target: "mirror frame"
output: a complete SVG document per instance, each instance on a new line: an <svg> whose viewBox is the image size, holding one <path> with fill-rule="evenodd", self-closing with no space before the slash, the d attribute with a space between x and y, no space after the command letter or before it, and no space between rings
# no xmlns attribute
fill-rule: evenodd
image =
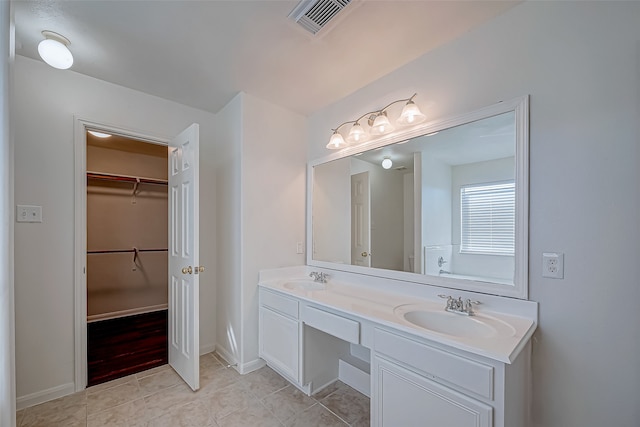
<svg viewBox="0 0 640 427"><path fill-rule="evenodd" d="M414 283L523 299L528 297L529 177L529 94L512 100L504 101L467 113L429 121L408 129L397 131L375 140L366 142L357 146L348 147L321 158L309 161L307 165L306 246L306 259L307 265L320 268L412 282ZM312 222L313 194L313 179L314 167L328 162L423 135L444 130L508 112L515 112L516 145L515 151L516 205L515 230L515 270L513 286L472 280L450 278L407 272L313 260L313 226Z"/></svg>

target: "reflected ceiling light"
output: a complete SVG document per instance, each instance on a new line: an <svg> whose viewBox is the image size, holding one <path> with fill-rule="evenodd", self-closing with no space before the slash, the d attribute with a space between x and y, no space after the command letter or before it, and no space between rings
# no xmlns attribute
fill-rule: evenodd
<svg viewBox="0 0 640 427"><path fill-rule="evenodd" d="M49 65L58 69L67 69L71 67L74 61L73 56L67 46L71 43L69 40L60 34L47 30L41 32L45 39L40 42L38 46L38 52L41 58Z"/></svg>
<svg viewBox="0 0 640 427"><path fill-rule="evenodd" d="M402 99L394 101L381 109L364 114L356 120L348 121L344 122L334 129L329 142L326 147L329 149L340 149L348 146L339 130L345 125L351 123L353 124L346 138L349 143L356 145L365 141L370 136L382 136L390 133L395 129L389 119L390 109L394 104L404 102L405 104L400 114L396 120L397 124L403 126L410 126L420 123L427 118L420 110L413 100L417 94L413 94L410 98ZM368 130L359 122L366 117L366 124L369 128Z"/></svg>
<svg viewBox="0 0 640 427"><path fill-rule="evenodd" d="M384 158L381 163L381 166L385 169L389 169L391 168L393 164L392 160L388 157L384 157Z"/></svg>
<svg viewBox="0 0 640 427"><path fill-rule="evenodd" d="M90 130L87 132L94 136L100 138L107 138L112 136L111 134L95 131Z"/></svg>

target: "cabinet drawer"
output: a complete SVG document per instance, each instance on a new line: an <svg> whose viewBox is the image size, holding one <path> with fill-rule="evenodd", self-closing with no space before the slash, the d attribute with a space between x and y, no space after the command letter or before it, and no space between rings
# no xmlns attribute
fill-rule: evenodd
<svg viewBox="0 0 640 427"><path fill-rule="evenodd" d="M302 319L304 323L314 328L346 341L353 343L359 344L360 332L360 323L350 319L312 307L305 307L303 313Z"/></svg>
<svg viewBox="0 0 640 427"><path fill-rule="evenodd" d="M266 290L260 290L260 304L267 307L296 319L299 317L298 306L298 301Z"/></svg>
<svg viewBox="0 0 640 427"><path fill-rule="evenodd" d="M453 385L488 399L493 399L494 367L449 353L420 343L376 328L374 335L374 348L375 352L385 355L434 377L445 381Z"/></svg>

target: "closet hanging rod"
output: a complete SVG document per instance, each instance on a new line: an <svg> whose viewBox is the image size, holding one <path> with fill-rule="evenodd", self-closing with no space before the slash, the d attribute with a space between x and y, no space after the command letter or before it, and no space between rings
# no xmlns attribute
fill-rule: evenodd
<svg viewBox="0 0 640 427"><path fill-rule="evenodd" d="M136 252L136 251L135 247L131 249L109 250L93 250L87 251L87 254L96 254L119 253L132 253ZM157 249L137 249L137 252L165 252L169 249L165 249L159 248Z"/></svg>
<svg viewBox="0 0 640 427"><path fill-rule="evenodd" d="M152 178L131 176L127 175L113 174L109 174L97 172L87 171L87 178L90 179L127 182L140 183L152 184L161 185L168 185L167 180L158 179Z"/></svg>

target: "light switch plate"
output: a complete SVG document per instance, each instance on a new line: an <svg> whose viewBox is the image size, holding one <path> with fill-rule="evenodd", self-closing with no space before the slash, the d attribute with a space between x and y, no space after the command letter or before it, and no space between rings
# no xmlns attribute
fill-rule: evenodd
<svg viewBox="0 0 640 427"><path fill-rule="evenodd" d="M16 221L19 222L42 223L42 206L24 205L17 205L16 214Z"/></svg>

